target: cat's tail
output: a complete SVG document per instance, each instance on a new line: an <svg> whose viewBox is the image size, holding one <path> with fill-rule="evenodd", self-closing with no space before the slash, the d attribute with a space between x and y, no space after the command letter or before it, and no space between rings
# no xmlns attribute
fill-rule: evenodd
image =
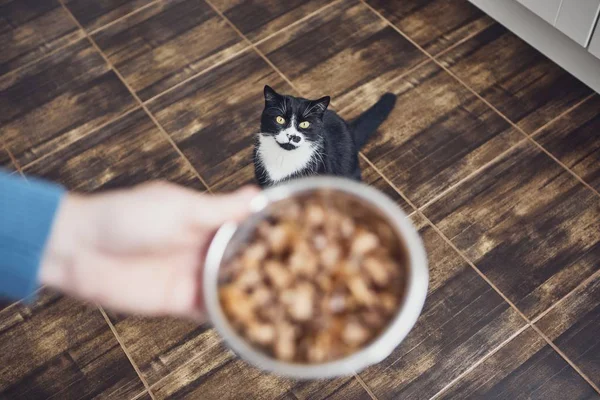
<svg viewBox="0 0 600 400"><path fill-rule="evenodd" d="M391 93L385 93L378 101L378 102L362 114L350 124L351 131L353 132L355 143L359 149L363 147L371 136L387 118L395 106L397 96Z"/></svg>

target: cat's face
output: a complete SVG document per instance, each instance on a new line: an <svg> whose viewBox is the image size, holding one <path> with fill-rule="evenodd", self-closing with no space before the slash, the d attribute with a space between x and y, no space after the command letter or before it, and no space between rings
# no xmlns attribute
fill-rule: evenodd
<svg viewBox="0 0 600 400"><path fill-rule="evenodd" d="M310 146L322 140L323 128L323 115L328 106L330 98L326 97L313 101L296 97L280 95L269 86L265 86L264 90L265 100L265 107L261 119L261 134L273 139L282 148L289 151L295 150L304 146Z"/></svg>

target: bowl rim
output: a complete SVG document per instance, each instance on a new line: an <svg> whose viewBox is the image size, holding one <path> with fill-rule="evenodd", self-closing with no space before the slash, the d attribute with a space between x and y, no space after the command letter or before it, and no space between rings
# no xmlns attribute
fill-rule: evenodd
<svg viewBox="0 0 600 400"><path fill-rule="evenodd" d="M356 197L377 209L396 231L407 252L407 280L405 294L396 314L386 328L365 347L343 358L319 364L294 363L278 360L267 355L252 346L232 328L222 309L218 296L218 274L225 251L235 233L242 224L230 222L223 225L217 232L208 249L203 276L204 301L210 320L217 331L234 352L252 364L262 369L283 376L299 379L315 379L330 378L351 375L386 358L403 341L415 324L422 310L427 294L429 273L426 254L421 238L405 213L395 202L375 188L348 179L333 177L310 177L296 180L270 188L258 194L252 201L250 206L253 214L259 213L271 204L305 192L324 189L343 192Z"/></svg>

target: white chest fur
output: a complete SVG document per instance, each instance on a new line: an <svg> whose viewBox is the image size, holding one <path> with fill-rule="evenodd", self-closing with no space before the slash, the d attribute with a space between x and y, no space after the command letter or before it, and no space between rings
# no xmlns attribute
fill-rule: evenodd
<svg viewBox="0 0 600 400"><path fill-rule="evenodd" d="M295 173L303 170L313 163L315 155L315 150L311 144L303 140L301 144L296 149L290 150L286 150L280 147L273 136L264 136L259 133L259 146L257 155L271 181L278 182L287 178Z"/></svg>

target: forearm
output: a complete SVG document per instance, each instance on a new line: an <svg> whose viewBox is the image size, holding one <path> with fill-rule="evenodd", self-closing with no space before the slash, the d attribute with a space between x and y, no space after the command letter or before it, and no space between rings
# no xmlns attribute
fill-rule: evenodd
<svg viewBox="0 0 600 400"><path fill-rule="evenodd" d="M33 293L37 287L38 283L41 262L45 252L57 213L65 196L65 191L60 186L36 180L26 181L19 177L0 172L0 295L15 299L23 298Z"/></svg>

